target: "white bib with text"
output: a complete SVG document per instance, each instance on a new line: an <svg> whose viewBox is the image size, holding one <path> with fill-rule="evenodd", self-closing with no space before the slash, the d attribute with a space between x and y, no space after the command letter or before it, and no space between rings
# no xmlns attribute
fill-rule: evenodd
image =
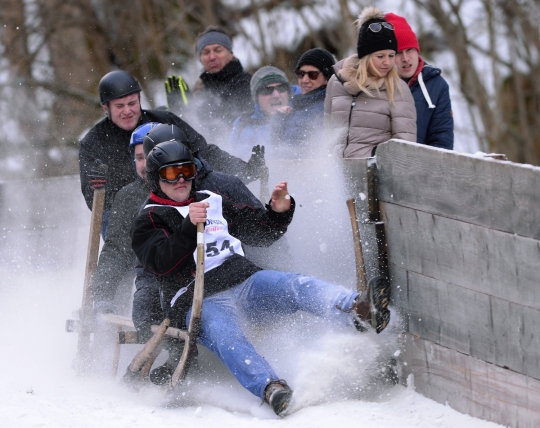
<svg viewBox="0 0 540 428"><path fill-rule="evenodd" d="M244 257L241 241L229 234L228 227L228 222L224 219L222 209L222 197L210 191L201 191L197 193L203 193L210 196L203 201L209 203L209 207L207 210L207 218L204 235L205 249L205 273L221 265L226 259L234 254L238 254ZM168 206L175 209L186 219L189 212L189 206ZM167 205L147 204L145 208L152 206L165 206ZM196 264L196 250L193 254Z"/></svg>

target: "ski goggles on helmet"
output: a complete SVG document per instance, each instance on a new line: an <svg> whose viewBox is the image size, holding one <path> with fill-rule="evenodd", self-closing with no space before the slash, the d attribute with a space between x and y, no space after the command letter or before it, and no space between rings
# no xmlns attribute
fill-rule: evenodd
<svg viewBox="0 0 540 428"><path fill-rule="evenodd" d="M295 72L295 73L298 79L302 79L307 73L309 79L312 80L316 80L318 77L322 72L317 70L307 71L299 70Z"/></svg>
<svg viewBox="0 0 540 428"><path fill-rule="evenodd" d="M257 94L265 96L269 96L269 95L273 94L274 90L276 90L281 94L289 91L289 85L284 83L274 86L266 86L262 88L257 91Z"/></svg>
<svg viewBox="0 0 540 428"><path fill-rule="evenodd" d="M181 163L166 165L162 167L158 170L160 181L161 181L173 184L178 182L182 178L186 181L190 181L194 179L197 173L197 169L195 163L191 162L185 162Z"/></svg>
<svg viewBox="0 0 540 428"><path fill-rule="evenodd" d="M368 26L369 30L376 33L381 31L383 28L384 27L385 28L393 31L394 30L394 26L390 23L386 22L375 22L377 23L372 23Z"/></svg>

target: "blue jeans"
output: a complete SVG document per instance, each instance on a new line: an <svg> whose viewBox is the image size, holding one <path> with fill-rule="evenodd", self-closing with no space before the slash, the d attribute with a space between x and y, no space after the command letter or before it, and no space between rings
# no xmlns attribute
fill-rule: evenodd
<svg viewBox="0 0 540 428"><path fill-rule="evenodd" d="M292 314L298 310L305 311L341 325L353 327L353 315L337 310L336 305L344 309L351 308L358 293L316 278L294 273L264 270L256 273L239 285L204 299L203 304L199 342L213 352L235 376L241 385L257 396L264 400L264 391L269 382L279 378L267 361L259 355L243 333L241 325L242 321L252 323L261 323L270 321L277 316ZM187 315L186 322L189 323L191 309Z"/></svg>

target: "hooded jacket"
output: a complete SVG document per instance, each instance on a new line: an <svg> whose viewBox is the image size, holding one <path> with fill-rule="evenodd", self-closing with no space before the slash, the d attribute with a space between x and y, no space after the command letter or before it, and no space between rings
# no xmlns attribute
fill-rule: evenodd
<svg viewBox="0 0 540 428"><path fill-rule="evenodd" d="M428 64L420 57L417 71L413 77L409 80L408 84L414 98L415 102L417 117L417 142L421 144L452 150L454 145L454 125L448 84L441 75L441 70Z"/></svg>
<svg viewBox="0 0 540 428"><path fill-rule="evenodd" d="M395 138L416 142L416 111L414 105L414 100L406 83L400 80L401 88L395 88L394 95L394 104L390 103L384 82L378 89L372 89L371 96L360 90L353 80L353 76L356 72L355 66L359 57L355 54L337 63L334 67L336 74L332 76L328 84L324 108L325 123L328 138L332 138L340 157L346 158L364 158L372 156L377 145Z"/></svg>

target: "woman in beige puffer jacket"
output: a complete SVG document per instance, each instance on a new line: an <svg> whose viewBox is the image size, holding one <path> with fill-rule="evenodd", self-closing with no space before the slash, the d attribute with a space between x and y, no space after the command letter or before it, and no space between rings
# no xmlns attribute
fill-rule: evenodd
<svg viewBox="0 0 540 428"><path fill-rule="evenodd" d="M384 14L377 8L371 6L365 8L357 21L360 27L357 48L357 53L337 63L334 67L336 73L328 82L325 104L325 125L328 137L334 141L339 155L345 158L366 158L374 155L376 146L393 138L416 142L416 111L414 100L406 83L400 79L394 66L397 44L392 25L384 21Z"/></svg>

